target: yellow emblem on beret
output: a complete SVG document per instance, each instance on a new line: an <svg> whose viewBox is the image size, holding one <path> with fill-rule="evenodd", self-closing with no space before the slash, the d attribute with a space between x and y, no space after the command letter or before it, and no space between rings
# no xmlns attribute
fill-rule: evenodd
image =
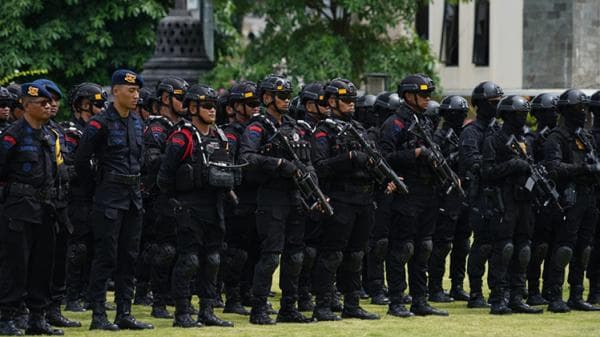
<svg viewBox="0 0 600 337"><path fill-rule="evenodd" d="M174 92L174 94L183 94L183 90L179 89L175 89Z"/></svg>
<svg viewBox="0 0 600 337"><path fill-rule="evenodd" d="M280 86L277 86L277 90L283 90L283 86L282 85L278 85Z"/></svg>
<svg viewBox="0 0 600 337"><path fill-rule="evenodd" d="M39 96L39 90L38 88L33 86L29 86L28 89L27 94L30 96L35 96L35 97Z"/></svg>
<svg viewBox="0 0 600 337"><path fill-rule="evenodd" d="M248 98L253 96L253 93L251 92L246 92L244 95L245 98Z"/></svg>
<svg viewBox="0 0 600 337"><path fill-rule="evenodd" d="M95 93L94 99L97 100L102 100L102 95L98 93L96 95Z"/></svg>
<svg viewBox="0 0 600 337"><path fill-rule="evenodd" d="M323 94L322 96L321 94L319 97L319 100L323 100L324 98Z"/></svg>
<svg viewBox="0 0 600 337"><path fill-rule="evenodd" d="M428 90L428 85L425 84L421 84L420 86L420 90Z"/></svg>
<svg viewBox="0 0 600 337"><path fill-rule="evenodd" d="M199 95L198 98L200 100L205 100L206 96L204 95Z"/></svg>
<svg viewBox="0 0 600 337"><path fill-rule="evenodd" d="M339 89L338 90L338 94L342 95L347 93L347 90L345 88L341 88Z"/></svg>
<svg viewBox="0 0 600 337"><path fill-rule="evenodd" d="M126 73L124 77L124 80L129 83L133 83L132 84L136 82L136 75L131 73Z"/></svg>

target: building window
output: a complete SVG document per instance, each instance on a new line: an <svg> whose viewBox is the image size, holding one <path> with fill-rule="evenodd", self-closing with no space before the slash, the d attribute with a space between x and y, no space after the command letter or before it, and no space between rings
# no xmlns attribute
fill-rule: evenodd
<svg viewBox="0 0 600 337"><path fill-rule="evenodd" d="M474 30L473 53L472 62L478 66L489 66L489 28L490 20L489 11L490 7L489 0L476 0L475 5L475 25Z"/></svg>
<svg viewBox="0 0 600 337"><path fill-rule="evenodd" d="M421 3L417 11L415 20L416 32L418 37L424 40L429 40L429 5L426 3Z"/></svg>
<svg viewBox="0 0 600 337"><path fill-rule="evenodd" d="M458 66L458 62L459 38L458 34L459 18L459 7L458 3L450 3L450 1L446 0L444 6L444 12L442 30L442 38L440 48L440 61L444 63L447 66Z"/></svg>

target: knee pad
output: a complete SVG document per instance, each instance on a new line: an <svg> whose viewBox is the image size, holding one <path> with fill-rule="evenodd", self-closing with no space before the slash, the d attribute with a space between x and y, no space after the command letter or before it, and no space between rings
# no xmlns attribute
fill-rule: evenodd
<svg viewBox="0 0 600 337"><path fill-rule="evenodd" d="M170 266L175 258L176 254L176 250L174 246L169 244L164 244L162 245L158 245L156 249L152 260L154 265L161 267L166 267Z"/></svg>
<svg viewBox="0 0 600 337"><path fill-rule="evenodd" d="M532 255L532 260L541 261L546 257L548 251L549 245L548 243L540 243L533 248Z"/></svg>
<svg viewBox="0 0 600 337"><path fill-rule="evenodd" d="M323 265L328 272L332 273L336 273L343 259L343 253L340 251L336 251L334 252L325 252L320 259L322 261Z"/></svg>
<svg viewBox="0 0 600 337"><path fill-rule="evenodd" d="M349 252L343 260L344 262L344 270L346 270L350 272L360 272L361 270L364 253L363 251L357 251L355 252Z"/></svg>
<svg viewBox="0 0 600 337"><path fill-rule="evenodd" d="M78 244L73 244L69 245L68 250L68 254L67 256L70 263L76 266L79 266L83 265L87 258L87 247L84 243L80 243Z"/></svg>
<svg viewBox="0 0 600 337"><path fill-rule="evenodd" d="M414 246L412 242L406 242L398 246L392 246L390 253L390 257L397 263L403 265L407 263L411 259L414 254Z"/></svg>
<svg viewBox="0 0 600 337"><path fill-rule="evenodd" d="M280 255L276 253L265 253L267 254L262 254L258 262L258 264L262 270L263 270L267 273L273 273L279 264L280 259Z"/></svg>
<svg viewBox="0 0 600 337"><path fill-rule="evenodd" d="M415 255L415 258L419 264L424 264L428 263L433 247L433 243L431 240L427 240L419 243L419 248L417 255Z"/></svg>
<svg viewBox="0 0 600 337"><path fill-rule="evenodd" d="M293 275L297 275L301 272L304 259L304 255L303 252L299 252L289 255L285 254L283 259L287 262L288 266L287 265L288 271Z"/></svg>
<svg viewBox="0 0 600 337"><path fill-rule="evenodd" d="M567 266L569 263L571 259L573 254L573 250L570 247L566 246L562 246L557 249L555 253L554 260L555 265L559 268L563 268Z"/></svg>
<svg viewBox="0 0 600 337"><path fill-rule="evenodd" d="M591 246L587 246L582 250L581 254L580 261L584 269L586 268L589 262L591 254L592 248Z"/></svg>
<svg viewBox="0 0 600 337"><path fill-rule="evenodd" d="M178 269L180 269L186 276L190 277L196 274L199 268L199 260L197 254L196 254L190 253L192 254L186 254L180 257L180 260L178 264Z"/></svg>
<svg viewBox="0 0 600 337"><path fill-rule="evenodd" d="M371 254L372 254L376 257L381 260L385 259L386 256L388 251L389 241L387 238L383 238L385 239L380 239L376 241L374 246L372 249Z"/></svg>
<svg viewBox="0 0 600 337"><path fill-rule="evenodd" d="M306 246L304 250L304 260L313 260L316 258L317 254L317 249L313 247L307 246Z"/></svg>
<svg viewBox="0 0 600 337"><path fill-rule="evenodd" d="M514 246L513 244L509 242L510 243L505 243L501 251L501 258L502 262L505 266L509 264L514 252Z"/></svg>
<svg viewBox="0 0 600 337"><path fill-rule="evenodd" d="M220 253L218 252L214 252L209 254L206 256L206 261L209 267L210 266L212 268L218 268L220 264L221 259L220 258Z"/></svg>
<svg viewBox="0 0 600 337"><path fill-rule="evenodd" d="M518 252L518 258L519 266L523 269L527 268L528 265L531 259L531 249L529 245L521 246Z"/></svg>
<svg viewBox="0 0 600 337"><path fill-rule="evenodd" d="M156 255L159 248L159 246L155 244L146 244L141 250L139 258L140 258L141 262L141 263L149 265L153 264L153 259L155 255Z"/></svg>

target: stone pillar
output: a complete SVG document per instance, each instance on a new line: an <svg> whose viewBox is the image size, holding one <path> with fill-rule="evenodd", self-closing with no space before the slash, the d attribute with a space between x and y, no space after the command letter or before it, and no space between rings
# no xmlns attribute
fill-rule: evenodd
<svg viewBox="0 0 600 337"><path fill-rule="evenodd" d="M176 0L175 5L167 17L163 18L158 25L156 46L154 54L144 65L143 75L148 87L153 88L159 80L169 75L182 77L191 84L197 83L201 75L213 67L213 33L214 28L212 16L212 2L208 0L200 0L200 19L193 18L187 10L186 0Z"/></svg>

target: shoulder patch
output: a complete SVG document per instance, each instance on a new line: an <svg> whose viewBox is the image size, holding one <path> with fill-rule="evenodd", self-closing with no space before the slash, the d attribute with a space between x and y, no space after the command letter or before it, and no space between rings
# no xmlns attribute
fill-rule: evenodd
<svg viewBox="0 0 600 337"><path fill-rule="evenodd" d="M321 132L316 133L314 137L317 139L324 137L328 136L327 135L327 133L323 131L319 131Z"/></svg>
<svg viewBox="0 0 600 337"><path fill-rule="evenodd" d="M234 142L237 142L238 139L237 138L234 134L230 133L226 133L226 135L227 139L228 139Z"/></svg>
<svg viewBox="0 0 600 337"><path fill-rule="evenodd" d="M400 128L404 128L405 126L403 122L399 119L395 119L393 123L394 123L394 125Z"/></svg>
<svg viewBox="0 0 600 337"><path fill-rule="evenodd" d="M6 143L11 144L11 146L16 144L16 140L13 136L9 135L4 135L2 139L2 141Z"/></svg>
<svg viewBox="0 0 600 337"><path fill-rule="evenodd" d="M259 132L260 134L263 130L262 128L256 125L252 125L247 128L251 131Z"/></svg>
<svg viewBox="0 0 600 337"><path fill-rule="evenodd" d="M97 121L95 120L93 120L89 122L88 125L96 129L100 129L102 128L101 124Z"/></svg>

